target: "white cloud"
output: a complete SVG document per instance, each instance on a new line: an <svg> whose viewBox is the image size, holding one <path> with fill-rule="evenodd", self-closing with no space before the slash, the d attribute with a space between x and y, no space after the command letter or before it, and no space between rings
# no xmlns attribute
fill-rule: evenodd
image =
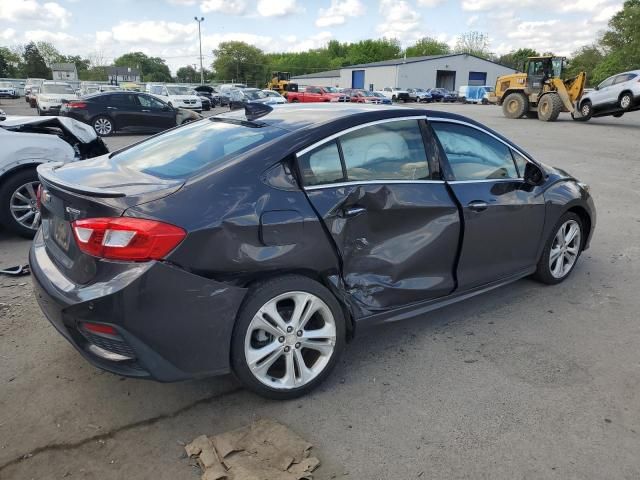
<svg viewBox="0 0 640 480"><path fill-rule="evenodd" d="M406 0L381 0L379 10L384 22L379 24L375 30L384 37L398 39L402 41L415 40L421 36L418 30L420 25L421 17L419 13L412 8Z"/></svg>
<svg viewBox="0 0 640 480"><path fill-rule="evenodd" d="M166 0L171 4L181 6L189 6L194 5L196 4L196 0Z"/></svg>
<svg viewBox="0 0 640 480"><path fill-rule="evenodd" d="M244 15L247 11L247 4L246 0L205 0L200 4L201 11L205 13L212 12L233 15Z"/></svg>
<svg viewBox="0 0 640 480"><path fill-rule="evenodd" d="M42 4L35 0L2 0L0 3L0 20L6 20L14 22L28 22L31 26L34 22L39 24L63 28L67 28L71 17L71 13L59 4L54 2L46 2Z"/></svg>
<svg viewBox="0 0 640 480"><path fill-rule="evenodd" d="M480 16L476 14L477 15L473 15L467 19L466 24L469 28L470 27L474 25L479 21L480 17Z"/></svg>
<svg viewBox="0 0 640 480"><path fill-rule="evenodd" d="M332 0L329 8L325 9L319 9L318 17L315 23L320 28L336 25L340 25L346 22L347 17L355 17L363 15L365 12L365 8L360 0Z"/></svg>
<svg viewBox="0 0 640 480"><path fill-rule="evenodd" d="M328 31L322 31L298 42L294 42L294 44L289 46L288 51L293 52L297 52L320 48L325 46L333 37L332 33Z"/></svg>
<svg viewBox="0 0 640 480"><path fill-rule="evenodd" d="M607 21L622 9L622 5L618 4L616 5L608 6L600 10L600 12L592 19L596 22L609 22Z"/></svg>
<svg viewBox="0 0 640 480"><path fill-rule="evenodd" d="M447 0L418 0L418 5L421 6L431 8L439 5L444 3Z"/></svg>
<svg viewBox="0 0 640 480"><path fill-rule="evenodd" d="M260 15L266 17L281 17L297 13L299 10L296 0L281 0L277 1L269 0L258 0L256 9Z"/></svg>
<svg viewBox="0 0 640 480"><path fill-rule="evenodd" d="M14 39L16 36L16 30L11 28L8 28L0 32L0 38L6 41L10 41Z"/></svg>
<svg viewBox="0 0 640 480"><path fill-rule="evenodd" d="M197 31L197 26L194 22L185 24L176 22L156 21L144 21L140 22L126 21L119 24L111 28L112 40L119 43L156 44L170 44L181 43L194 38Z"/></svg>
<svg viewBox="0 0 640 480"><path fill-rule="evenodd" d="M462 0L462 6L463 10L472 11L481 11L496 10L507 11L511 13L527 8L532 8L541 11L554 13L583 12L595 12L607 7L613 3L619 5L623 2L619 0L574 0L571 2L559 2L555 0Z"/></svg>

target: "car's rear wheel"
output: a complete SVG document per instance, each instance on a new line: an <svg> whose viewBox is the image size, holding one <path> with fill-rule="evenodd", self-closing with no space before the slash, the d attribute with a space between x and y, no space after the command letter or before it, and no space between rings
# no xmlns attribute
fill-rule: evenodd
<svg viewBox="0 0 640 480"><path fill-rule="evenodd" d="M98 116L92 120L92 125L97 135L106 137L112 135L114 132L114 126L113 122L109 117L103 116Z"/></svg>
<svg viewBox="0 0 640 480"><path fill-rule="evenodd" d="M0 188L0 223L15 233L26 238L32 238L35 234L40 225L40 213L37 206L36 192L40 183L35 169L31 169L19 171L11 176L4 182Z"/></svg>
<svg viewBox="0 0 640 480"><path fill-rule="evenodd" d="M306 277L295 275L288 275L259 284L251 290L238 316L232 339L232 364L234 372L246 387L263 396L278 399L294 398L305 394L314 388L327 377L335 365L345 344L345 321L341 307L328 289L317 282Z"/></svg>
<svg viewBox="0 0 640 480"><path fill-rule="evenodd" d="M581 218L576 214L572 212L566 212L559 220L555 226L549 239L546 244L534 275L540 281L547 284L556 284L561 282L567 278L575 266L582 250L583 244L583 224Z"/></svg>

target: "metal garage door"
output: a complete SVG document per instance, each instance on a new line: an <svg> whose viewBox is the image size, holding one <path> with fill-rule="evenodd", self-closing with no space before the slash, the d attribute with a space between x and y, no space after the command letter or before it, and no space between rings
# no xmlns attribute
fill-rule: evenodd
<svg viewBox="0 0 640 480"><path fill-rule="evenodd" d="M365 71L363 70L353 70L352 73L352 88L361 89L365 88L364 87L365 81Z"/></svg>
<svg viewBox="0 0 640 480"><path fill-rule="evenodd" d="M473 86L481 86L486 85L487 72L469 72L468 85Z"/></svg>

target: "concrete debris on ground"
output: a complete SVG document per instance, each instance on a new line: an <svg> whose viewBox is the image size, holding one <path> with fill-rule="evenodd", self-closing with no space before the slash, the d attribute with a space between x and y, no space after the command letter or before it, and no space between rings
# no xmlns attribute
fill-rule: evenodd
<svg viewBox="0 0 640 480"><path fill-rule="evenodd" d="M202 434L184 447L188 456L196 458L203 472L201 480L312 480L312 473L321 463L316 457L310 456L312 445L283 425L271 419L260 419L247 426L211 437Z"/></svg>

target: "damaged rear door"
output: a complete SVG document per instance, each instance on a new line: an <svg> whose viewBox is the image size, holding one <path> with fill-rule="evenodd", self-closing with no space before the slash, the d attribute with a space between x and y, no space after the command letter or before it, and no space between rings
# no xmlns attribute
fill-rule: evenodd
<svg viewBox="0 0 640 480"><path fill-rule="evenodd" d="M348 295L363 315L446 295L455 288L454 270L461 228L458 209L440 176L439 167L434 155L423 120L417 117L406 117L380 121L354 127L310 147L298 153L298 167L308 197L316 212L321 216L341 258L343 280Z"/></svg>

